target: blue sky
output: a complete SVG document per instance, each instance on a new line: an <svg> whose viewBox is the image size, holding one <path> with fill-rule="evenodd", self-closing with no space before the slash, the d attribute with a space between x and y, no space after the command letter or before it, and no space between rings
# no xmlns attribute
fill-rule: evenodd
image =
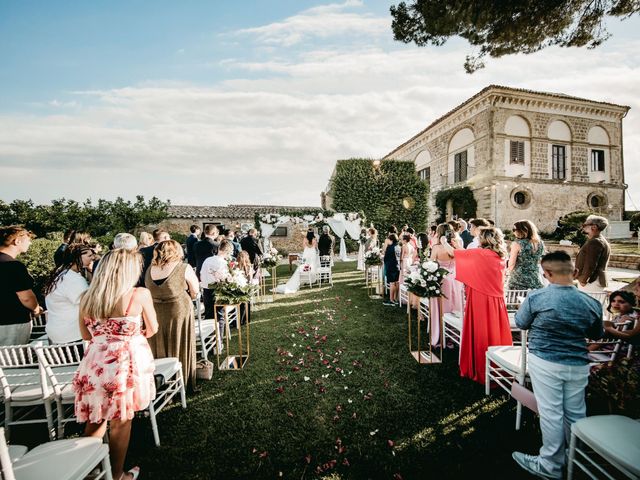
<svg viewBox="0 0 640 480"><path fill-rule="evenodd" d="M0 165L5 179L0 199L32 198L39 203L62 197L73 198L156 195L176 203L208 204L253 203L317 205L336 159L354 156L380 157L466 98L492 83L563 93L629 105L633 108L625 121L625 152L630 193L640 208L640 169L633 168L640 145L640 106L637 91L640 80L640 19L609 24L614 37L597 50L551 49L532 55L488 60L487 68L471 76L464 73L462 63L471 49L458 39L441 48L420 48L393 42L388 9L393 2L364 0L219 2L205 1L0 1Z"/></svg>

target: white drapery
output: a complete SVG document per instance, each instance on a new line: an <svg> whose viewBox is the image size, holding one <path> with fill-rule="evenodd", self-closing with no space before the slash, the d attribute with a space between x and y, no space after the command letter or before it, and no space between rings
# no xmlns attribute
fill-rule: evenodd
<svg viewBox="0 0 640 480"><path fill-rule="evenodd" d="M346 261L348 259L346 251L346 246L344 238L344 235L346 231L345 219L344 214L337 213L331 218L327 219L327 223L328 223L332 230L340 239L340 244L339 257L342 261Z"/></svg>

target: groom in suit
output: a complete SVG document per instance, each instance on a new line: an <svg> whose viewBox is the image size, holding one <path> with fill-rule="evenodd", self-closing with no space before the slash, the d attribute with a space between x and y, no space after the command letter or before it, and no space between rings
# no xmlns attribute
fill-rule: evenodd
<svg viewBox="0 0 640 480"><path fill-rule="evenodd" d="M329 235L329 226L325 225L322 230L322 233L319 238L318 243L318 250L320 256L332 256L333 252L334 241L333 237Z"/></svg>
<svg viewBox="0 0 640 480"><path fill-rule="evenodd" d="M248 231L247 235L241 240L240 244L242 251L246 251L248 253L251 263L255 266L259 265L261 257L264 255L258 241L257 236L257 231L254 227Z"/></svg>

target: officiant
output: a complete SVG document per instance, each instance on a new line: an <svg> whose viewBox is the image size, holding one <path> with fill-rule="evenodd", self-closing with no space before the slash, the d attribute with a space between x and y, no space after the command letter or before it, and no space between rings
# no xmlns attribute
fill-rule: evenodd
<svg viewBox="0 0 640 480"><path fill-rule="evenodd" d="M324 225L322 229L322 233L319 237L318 242L318 250L320 256L332 256L335 242L334 238L329 234L330 229L328 225Z"/></svg>

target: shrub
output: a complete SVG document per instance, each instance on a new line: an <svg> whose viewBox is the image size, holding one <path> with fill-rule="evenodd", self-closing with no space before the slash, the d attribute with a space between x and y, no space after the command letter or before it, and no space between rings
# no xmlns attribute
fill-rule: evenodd
<svg viewBox="0 0 640 480"><path fill-rule="evenodd" d="M558 220L558 225L552 237L556 240L569 240L574 243L581 246L585 243L587 238L582 231L581 227L590 212L580 211L574 211L576 212L571 212L563 216Z"/></svg>
<svg viewBox="0 0 640 480"><path fill-rule="evenodd" d="M635 212L630 218L630 230L633 232L638 232L638 229L640 229L640 212Z"/></svg>
<svg viewBox="0 0 640 480"><path fill-rule="evenodd" d="M472 190L468 187L460 187L441 190L436 194L435 203L438 210L438 217L437 222L442 224L446 219L446 207L449 200L451 200L454 207L454 212L458 217L468 219L476 216L477 204Z"/></svg>
<svg viewBox="0 0 640 480"><path fill-rule="evenodd" d="M32 243L28 251L19 257L19 260L23 262L34 279L35 284L34 291L41 302L44 300L41 293L45 282L55 267L54 258L54 254L61 243L61 239L57 240L49 238L37 238Z"/></svg>

